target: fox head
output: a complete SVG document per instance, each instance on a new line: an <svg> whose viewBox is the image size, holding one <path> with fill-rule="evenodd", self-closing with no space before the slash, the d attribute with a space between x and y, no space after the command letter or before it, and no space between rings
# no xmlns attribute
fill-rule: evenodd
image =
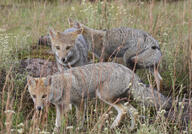
<svg viewBox="0 0 192 134"><path fill-rule="evenodd" d="M69 59L72 54L69 53L71 53L71 49L74 48L75 42L78 35L79 34L81 33L81 30L78 30L74 32L63 33L59 32L55 32L54 29L50 28L49 30L49 34L50 36L52 49L55 54L56 57L58 62L63 65L65 64L66 65L68 61L68 57Z"/></svg>
<svg viewBox="0 0 192 134"><path fill-rule="evenodd" d="M35 107L38 111L41 111L46 103L47 103L50 91L51 76L50 78L49 76L46 78L34 78L30 76L27 76L27 83L29 92L33 100Z"/></svg>

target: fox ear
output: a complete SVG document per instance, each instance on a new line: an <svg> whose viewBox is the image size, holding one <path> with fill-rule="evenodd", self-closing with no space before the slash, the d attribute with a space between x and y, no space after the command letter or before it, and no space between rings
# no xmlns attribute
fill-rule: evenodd
<svg viewBox="0 0 192 134"><path fill-rule="evenodd" d="M52 77L51 76L47 76L45 80L44 81L44 85L46 86L50 86L52 81Z"/></svg>
<svg viewBox="0 0 192 134"><path fill-rule="evenodd" d="M27 84L30 86L35 86L36 84L36 82L34 78L28 75L27 78Z"/></svg>
<svg viewBox="0 0 192 134"><path fill-rule="evenodd" d="M51 39L55 39L56 35L56 33L54 29L50 27L49 28L49 35Z"/></svg>
<svg viewBox="0 0 192 134"><path fill-rule="evenodd" d="M70 33L70 35L71 39L76 40L78 35L81 34L82 34L83 30L84 29L79 29L75 31Z"/></svg>
<svg viewBox="0 0 192 134"><path fill-rule="evenodd" d="M68 18L68 22L71 28L72 26L73 28L73 22L71 18Z"/></svg>

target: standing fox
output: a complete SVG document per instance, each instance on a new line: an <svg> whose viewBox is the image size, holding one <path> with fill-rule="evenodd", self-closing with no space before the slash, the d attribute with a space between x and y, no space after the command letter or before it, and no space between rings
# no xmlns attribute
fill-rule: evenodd
<svg viewBox="0 0 192 134"><path fill-rule="evenodd" d="M73 104L76 108L77 117L81 119L83 125L85 114L86 104L86 100L96 97L115 108L117 110L118 114L111 126L112 129L118 126L123 116L128 112L129 112L132 118L131 129L133 129L134 125L134 121L133 117L131 113L127 107L120 102L116 102L119 98L128 96L128 93L132 95L137 100L143 102L147 104L155 105L159 107L166 103L167 100L168 99L155 90L153 90L142 83L140 81L139 77L132 71L126 67L122 65L115 63L103 63L102 62L95 64L89 64L84 66L71 68L61 73L46 77L42 78L34 78L30 76L27 77L28 85L28 89L33 100L37 110L42 110L46 102L53 103L56 107L56 128L61 127L61 119L63 115L63 112L68 110L68 103Z"/></svg>
<svg viewBox="0 0 192 134"><path fill-rule="evenodd" d="M51 45L52 50L55 55L57 65L58 69L60 72L69 68L69 67L73 67L80 66L88 64L88 44L80 33L81 31L77 29L73 28L70 28L66 30L63 32L54 32L56 31L52 28L50 28L49 31L49 36L42 36L39 41L39 44L44 44Z"/></svg>
<svg viewBox="0 0 192 134"><path fill-rule="evenodd" d="M108 30L102 31L104 30L98 30L92 29L84 25L77 22L73 22L69 20L72 26L80 30L82 30L81 32L83 36L89 44L93 44L91 46L92 51L99 57L103 58L106 61L111 58L116 57L122 57L124 62L128 67L133 69L134 67L139 68L149 68L153 75L154 71L154 68L157 69L157 66L160 61L161 56L162 56L158 42L150 35L148 33L141 30L123 27L119 28L115 28ZM157 77L158 82L163 79L160 75L157 70Z"/></svg>

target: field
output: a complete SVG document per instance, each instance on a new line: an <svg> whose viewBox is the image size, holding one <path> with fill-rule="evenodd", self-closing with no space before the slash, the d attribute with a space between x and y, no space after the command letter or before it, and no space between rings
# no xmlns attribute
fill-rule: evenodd
<svg viewBox="0 0 192 134"><path fill-rule="evenodd" d="M122 124L119 128L111 130L109 127L116 114L113 110L103 103L98 101L89 102L89 109L86 113L86 123L83 130L78 130L75 116L74 109L65 116L62 129L63 133L104 133L108 134L121 133L151 134L182 133L192 133L192 108L191 110L192 81L192 0L186 0L173 2L159 1L136 1L121 0L106 2L105 1L92 3L84 0L80 3L79 1L65 2L58 1L52 2L1 0L0 3L0 99L0 133L51 133L54 127L55 117L55 111L52 105L42 113L36 113L31 99L26 86L26 80L27 72L20 70L20 61L29 58L40 58L54 61L53 56L48 54L50 48L45 46L38 46L38 40L41 35L47 35L49 26L59 31L63 31L70 27L68 20L69 17L95 29L108 29L123 26L144 30L151 34L159 43L163 56L159 68L160 73L163 78L160 92L173 99L173 107L170 114L174 117L171 119L164 116L165 110L157 111L153 108L145 107L141 104L134 102L130 102L136 107L141 118L137 118L136 127L131 133L129 129L129 118L127 117L123 120ZM155 84L153 79L146 70L140 70L137 73L145 83L150 83ZM184 112L189 117L188 122L183 124L182 120ZM109 118L98 118L107 114ZM188 113L181 108L188 107Z"/></svg>

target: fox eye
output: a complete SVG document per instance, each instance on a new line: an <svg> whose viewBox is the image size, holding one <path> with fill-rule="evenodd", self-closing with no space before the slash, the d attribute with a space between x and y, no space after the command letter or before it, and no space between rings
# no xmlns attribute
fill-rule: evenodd
<svg viewBox="0 0 192 134"><path fill-rule="evenodd" d="M32 95L34 99L35 97L36 99L36 95Z"/></svg>
<svg viewBox="0 0 192 134"><path fill-rule="evenodd" d="M66 50L68 50L72 47L70 46L68 46L67 45Z"/></svg>
<svg viewBox="0 0 192 134"><path fill-rule="evenodd" d="M46 98L47 96L48 95L43 95L42 98Z"/></svg>
<svg viewBox="0 0 192 134"><path fill-rule="evenodd" d="M57 48L55 49L60 50L60 47L58 46L55 47Z"/></svg>

